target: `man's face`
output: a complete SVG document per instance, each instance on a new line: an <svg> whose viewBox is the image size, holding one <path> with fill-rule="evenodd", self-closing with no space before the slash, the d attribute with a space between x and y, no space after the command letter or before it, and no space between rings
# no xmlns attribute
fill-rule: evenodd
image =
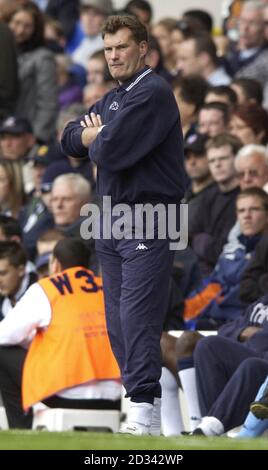
<svg viewBox="0 0 268 470"><path fill-rule="evenodd" d="M92 7L83 7L81 11L80 18L81 26L82 24L82 29L85 34L85 35L90 37L98 35L101 31L102 26L104 22L105 16L100 12L96 9Z"/></svg>
<svg viewBox="0 0 268 470"><path fill-rule="evenodd" d="M190 151L189 150L187 154L185 157L185 169L187 174L191 179L192 180L197 182L201 182L205 180L209 177L210 174L208 166L208 162L205 154L201 155L197 155L194 153Z"/></svg>
<svg viewBox="0 0 268 470"><path fill-rule="evenodd" d="M17 11L12 17L9 23L9 26L13 33L16 41L19 45L20 44L30 39L33 34L35 26L34 25L34 20L30 12L22 11Z"/></svg>
<svg viewBox="0 0 268 470"><path fill-rule="evenodd" d="M0 149L2 154L4 158L11 160L17 160L23 158L34 144L34 137L30 134L23 134L17 135L6 133L0 135Z"/></svg>
<svg viewBox="0 0 268 470"><path fill-rule="evenodd" d="M268 222L268 214L263 205L263 203L258 196L245 196L238 199L236 205L237 218L239 223L242 234L248 236L252 236L263 233L267 230Z"/></svg>
<svg viewBox="0 0 268 470"><path fill-rule="evenodd" d="M104 81L105 63L103 58L103 60L99 58L91 58L88 60L87 71L87 81L91 84L102 84Z"/></svg>
<svg viewBox="0 0 268 470"><path fill-rule="evenodd" d="M224 121L223 113L217 109L202 109L199 114L198 120L199 132L202 134L207 134L211 137L218 135L226 131L226 127Z"/></svg>
<svg viewBox="0 0 268 470"><path fill-rule="evenodd" d="M87 109L88 108L90 107L103 97L103 96L107 90L106 89L104 85L93 83L91 83L85 87L83 93L83 103Z"/></svg>
<svg viewBox="0 0 268 470"><path fill-rule="evenodd" d="M80 198L73 187L68 183L60 182L62 183L54 184L52 191L51 208L54 219L56 225L62 226L66 226L71 224L78 220L80 216L80 211L82 203Z"/></svg>
<svg viewBox="0 0 268 470"><path fill-rule="evenodd" d="M177 57L177 68L179 72L180 72L182 76L187 76L193 74L201 74L201 67L199 59L195 51L195 40L189 39L184 41L179 45Z"/></svg>
<svg viewBox="0 0 268 470"><path fill-rule="evenodd" d="M239 162L237 166L237 171L240 185L240 189L243 190L252 187L257 187L262 188L268 181L268 167L265 162L264 156L253 152L251 156L245 157L240 157Z"/></svg>
<svg viewBox="0 0 268 470"><path fill-rule="evenodd" d="M195 117L196 112L196 108L194 104L186 102L181 95L181 89L178 87L173 90L174 96L180 111L180 114L182 125L188 124L188 123L193 121Z"/></svg>
<svg viewBox="0 0 268 470"><path fill-rule="evenodd" d="M207 156L209 168L213 178L217 183L225 183L229 181L233 178L235 173L234 162L234 156L230 145L224 145L218 148L212 147L207 152Z"/></svg>
<svg viewBox="0 0 268 470"><path fill-rule="evenodd" d="M20 287L24 273L24 266L15 267L11 265L8 259L0 259L0 294L3 296L12 296L16 294Z"/></svg>
<svg viewBox="0 0 268 470"><path fill-rule="evenodd" d="M132 33L128 28L124 27L116 32L115 34L105 34L104 41L105 56L111 76L120 83L121 83L127 80L144 67L145 61L145 56L147 52L148 46L146 41L142 41L138 45L134 39Z"/></svg>
<svg viewBox="0 0 268 470"><path fill-rule="evenodd" d="M264 23L261 10L256 10L245 7L241 10L241 15L239 21L239 45L241 49L245 49L250 48L257 47L261 45L264 39Z"/></svg>

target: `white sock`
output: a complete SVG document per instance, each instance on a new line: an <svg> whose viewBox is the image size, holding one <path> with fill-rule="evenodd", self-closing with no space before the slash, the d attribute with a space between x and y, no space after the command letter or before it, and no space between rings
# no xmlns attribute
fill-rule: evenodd
<svg viewBox="0 0 268 470"><path fill-rule="evenodd" d="M178 394L178 384L175 378L171 372L166 368L162 366L162 373L161 377L160 382L162 389L162 401L161 412L162 432L164 436L171 436L180 435L184 427L182 419L180 406Z"/></svg>
<svg viewBox="0 0 268 470"><path fill-rule="evenodd" d="M150 427L152 419L153 405L149 403L145 402L139 403L133 402L131 401L129 410L127 420L128 423L136 425L140 425L148 427Z"/></svg>
<svg viewBox="0 0 268 470"><path fill-rule="evenodd" d="M161 433L161 398L159 398L155 397L154 400L151 425L149 432L150 435L159 436Z"/></svg>
<svg viewBox="0 0 268 470"><path fill-rule="evenodd" d="M221 421L216 418L216 417L211 416L207 416L202 418L201 422L198 426L204 433L207 436L218 436L224 433L224 427Z"/></svg>
<svg viewBox="0 0 268 470"><path fill-rule="evenodd" d="M178 373L185 396L185 398L187 405L190 423L190 430L193 431L199 424L201 420L201 415L198 398L196 385L195 368L190 368L179 371Z"/></svg>

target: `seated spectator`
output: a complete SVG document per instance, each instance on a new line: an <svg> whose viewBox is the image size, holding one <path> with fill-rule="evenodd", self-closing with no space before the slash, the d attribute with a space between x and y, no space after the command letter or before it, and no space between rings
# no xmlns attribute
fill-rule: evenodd
<svg viewBox="0 0 268 470"><path fill-rule="evenodd" d="M240 141L227 134L223 134L210 139L206 144L209 169L214 180L217 184L209 188L203 193L199 199L199 210L196 210L196 217L189 225L189 237L191 246L198 257L200 269L204 277L208 276L214 268L225 243L226 243L228 234L235 222L235 203L237 195L239 191L237 178L234 167L235 154L241 145Z"/></svg>
<svg viewBox="0 0 268 470"><path fill-rule="evenodd" d="M205 99L205 103L217 102L221 102L227 104L230 110L232 112L237 104L237 96L235 92L230 86L224 85L220 85L218 86L210 86L207 91L206 94Z"/></svg>
<svg viewBox="0 0 268 470"><path fill-rule="evenodd" d="M94 83L89 83L84 87L83 92L83 104L85 109L89 108L99 100L103 97L108 90L107 85Z"/></svg>
<svg viewBox="0 0 268 470"><path fill-rule="evenodd" d="M109 72L105 58L103 49L102 49L95 52L89 57L86 70L87 72L87 84L95 84L102 85L109 80L113 80L109 73Z"/></svg>
<svg viewBox="0 0 268 470"><path fill-rule="evenodd" d="M16 306L0 324L0 339L1 349L0 360L1 392L10 428L32 428L32 405L40 401L51 407L68 408L119 409L121 392L120 373L111 349L106 327L102 286L101 279L96 277L86 268L87 250L81 240L61 240L54 249L51 264L51 276L40 280L32 286ZM22 343L30 346L28 350L22 347ZM46 370L46 381L42 379ZM68 315L71 308L72 316Z"/></svg>
<svg viewBox="0 0 268 470"><path fill-rule="evenodd" d="M265 37L264 18L264 10L265 6L263 2L259 1L244 1L242 7L238 23L238 41L236 47L231 48L227 56L227 68L230 75L236 78L248 78L257 80L262 85L264 96L264 107L267 108L268 92L267 80L268 74L267 60L268 56L267 42Z"/></svg>
<svg viewBox="0 0 268 470"><path fill-rule="evenodd" d="M35 260L35 264L38 277L40 279L49 275L49 262L54 248L59 240L64 240L66 237L63 232L55 228L47 230L40 235L37 240L36 244L37 252L37 256ZM88 260L88 267L90 264L90 260Z"/></svg>
<svg viewBox="0 0 268 470"><path fill-rule="evenodd" d="M235 159L235 168L238 176L240 189L242 190L254 187L263 188L265 191L265 186L268 181L268 156L266 148L263 146L250 144L241 148L238 152ZM232 249L239 244L238 238L241 232L237 222L231 229L228 235L228 242L225 247L226 251Z"/></svg>
<svg viewBox="0 0 268 470"><path fill-rule="evenodd" d="M261 145L250 144L242 147L238 152L235 159L235 167L239 180L241 190L251 187L258 187L263 188L268 182L268 153L266 148Z"/></svg>
<svg viewBox="0 0 268 470"><path fill-rule="evenodd" d="M37 252L38 256L41 256L49 252L51 253L53 250L58 241L65 239L66 237L62 231L55 228L53 228L45 231L38 237L37 242Z"/></svg>
<svg viewBox="0 0 268 470"><path fill-rule="evenodd" d="M49 264L51 257L52 253L50 252L48 252L36 257L35 263L37 275L38 280L42 279L45 277L49 276Z"/></svg>
<svg viewBox="0 0 268 470"><path fill-rule="evenodd" d="M57 54L55 57L57 69L58 98L59 109L63 109L69 106L74 103L82 103L82 90L71 70L71 62L70 58L66 55L62 54Z"/></svg>
<svg viewBox="0 0 268 470"><path fill-rule="evenodd" d="M210 34L212 33L213 25L213 19L211 15L205 10L197 9L192 9L185 11L183 14L183 19L188 20L190 23L196 30L201 31L205 31Z"/></svg>
<svg viewBox="0 0 268 470"><path fill-rule="evenodd" d="M230 122L230 133L240 139L243 145L253 144L266 145L268 141L268 112L264 109L254 104L245 104L237 107L232 114Z"/></svg>
<svg viewBox="0 0 268 470"><path fill-rule="evenodd" d="M49 148L46 146L40 146L37 153L32 159L33 167L33 177L34 189L31 194L28 202L22 209L20 213L19 219L23 234L23 242L28 254L31 259L34 259L36 252L36 242L39 235L45 230L53 226L54 224L52 215L47 204L47 195L43 191L42 178L50 164Z"/></svg>
<svg viewBox="0 0 268 470"><path fill-rule="evenodd" d="M62 54L64 53L64 49L66 45L66 38L62 27L60 23L56 20L48 16L45 16L45 21L44 36L46 44L47 47L51 50L57 54Z"/></svg>
<svg viewBox="0 0 268 470"><path fill-rule="evenodd" d="M151 31L152 36L155 37L159 44L163 61L163 66L169 73L175 77L177 73L176 60L173 47L171 35L173 30L176 26L176 20L172 18L163 18L152 26Z"/></svg>
<svg viewBox="0 0 268 470"><path fill-rule="evenodd" d="M216 46L211 36L206 32L202 31L198 31L189 36L185 37L178 47L177 60L177 70L182 76L186 76L194 74L200 75L203 78L211 85L215 86L220 85L229 85L231 80L225 71L223 67L218 64L217 51Z"/></svg>
<svg viewBox="0 0 268 470"><path fill-rule="evenodd" d="M263 296L268 292L268 236L264 235L260 241L257 246L254 254L240 281L240 297L241 301L247 304L254 302Z"/></svg>
<svg viewBox="0 0 268 470"><path fill-rule="evenodd" d="M112 12L112 4L110 0L105 1L93 0L80 0L80 23L84 36L77 48L76 48L72 54L72 60L86 69L88 58L95 52L103 48L103 41L101 31L102 26L105 20Z"/></svg>
<svg viewBox="0 0 268 470"><path fill-rule="evenodd" d="M66 0L47 0L44 12L50 17L58 21L60 24L67 39L71 38L75 28L75 24L78 18L78 5L76 0L68 0L66 3Z"/></svg>
<svg viewBox="0 0 268 470"><path fill-rule="evenodd" d="M196 330L205 329L217 329L221 324L234 319L242 314L246 305L240 300L239 293L241 277L245 270L251 258L257 244L260 240L262 235L268 232L268 196L262 189L256 188L250 188L238 193L236 205L237 220L240 226L241 234L238 239L240 243L234 250L225 250L221 255L215 268L210 277L205 280L185 301L184 316L187 325L187 320L194 319ZM193 322L191 321L191 329L193 329Z"/></svg>
<svg viewBox="0 0 268 470"><path fill-rule="evenodd" d="M54 182L52 188L52 195L51 206L52 214L54 219L55 227L63 231L66 237L81 237L80 230L81 224L87 218L80 216L81 207L85 204L90 202L92 196L90 183L81 175L71 173L58 176ZM91 255L91 268L94 272L98 273L99 265L95 249L95 244L93 239L89 240Z"/></svg>
<svg viewBox="0 0 268 470"><path fill-rule="evenodd" d="M0 244L0 321L8 314L10 310L24 294L25 292L32 283L36 281L36 275L34 272L28 273L26 271L27 256L21 245L14 241L1 241Z"/></svg>
<svg viewBox="0 0 268 470"><path fill-rule="evenodd" d="M172 83L174 79L174 75L173 75L164 67L163 63L163 59L161 49L157 39L153 36L150 36L148 41L149 47L148 52L146 55L146 65L147 65L152 68L155 72L156 73L166 80L168 83Z"/></svg>
<svg viewBox="0 0 268 470"><path fill-rule="evenodd" d="M22 246L23 246L23 237L22 230L18 221L12 217L0 213L0 241L14 241ZM36 271L35 266L28 258L25 268L25 272L29 274Z"/></svg>
<svg viewBox="0 0 268 470"><path fill-rule="evenodd" d="M22 240L22 233L21 228L17 220L12 217L8 216L4 214L0 214L0 241L15 241L20 244Z"/></svg>
<svg viewBox="0 0 268 470"><path fill-rule="evenodd" d="M19 161L12 161L0 159L0 211L5 214L17 218L22 207L25 202L25 196L23 184L22 168Z"/></svg>
<svg viewBox="0 0 268 470"><path fill-rule="evenodd" d="M210 418L202 423L200 434L211 435L221 434L243 423L246 417L250 403L254 400L259 387L266 378L268 370L268 296L266 295L249 307L244 314L235 320L220 327L217 336L202 337L198 332L184 332L175 345L172 337L166 334L163 342L167 343L163 349L169 351L169 358L176 368L176 356L180 380L185 393L188 407L199 421L201 415ZM194 362L191 358L194 350ZM170 347L170 338L172 342L172 347ZM195 419L195 428L198 423ZM207 424L211 425L209 430ZM176 353L173 351L176 346Z"/></svg>
<svg viewBox="0 0 268 470"><path fill-rule="evenodd" d="M189 136L196 133L198 114L204 103L205 94L208 87L207 82L201 77L197 75L191 75L191 76L176 78L173 82L172 86L174 95L179 108L184 139L186 141Z"/></svg>
<svg viewBox="0 0 268 470"><path fill-rule="evenodd" d="M44 38L44 18L42 13L37 6L32 2L28 2L23 4L17 4L11 15L9 22L9 26L14 35L17 46L18 54L19 95L16 107L16 113L27 118L30 122L34 130L34 134L40 143L48 143L54 140L57 111L57 97L56 68L53 53L44 47L45 43Z"/></svg>
<svg viewBox="0 0 268 470"><path fill-rule="evenodd" d="M152 19L153 13L152 7L148 1L144 0L130 0L126 5L124 9L127 13L131 14L137 17L140 21L142 23L149 27Z"/></svg>
<svg viewBox="0 0 268 470"><path fill-rule="evenodd" d="M200 108L198 118L198 129L199 133L209 135L210 137L214 137L218 135L228 131L229 121L229 116L230 112L228 107L225 103L219 102L209 102L211 103L206 103Z"/></svg>
<svg viewBox="0 0 268 470"><path fill-rule="evenodd" d="M267 391L268 379L268 375L266 379L263 383L259 389L254 401L250 406L250 411L247 416L244 422L242 427L239 432L235 437L238 438L249 438L261 436L268 428L268 414L267 412L268 408Z"/></svg>
<svg viewBox="0 0 268 470"><path fill-rule="evenodd" d="M219 331L219 336L203 338L196 346L194 357L198 395L202 417L202 421L193 433L208 436L219 435L242 424L247 416L250 403L253 401L259 388L267 377L268 371L268 334L267 295L250 306L244 315L235 321L222 327Z"/></svg>
<svg viewBox="0 0 268 470"><path fill-rule="evenodd" d="M31 159L36 153L38 150L38 146L30 123L27 119L17 116L9 116L0 124L0 153L1 157L8 160L19 161L22 165L23 176L25 192L28 194L33 190L33 179Z"/></svg>
<svg viewBox="0 0 268 470"><path fill-rule="evenodd" d="M232 80L230 86L235 92L237 96L239 106L240 105L245 104L249 104L251 103L260 106L262 105L263 98L263 94L261 84L256 80L244 77L238 78Z"/></svg>
<svg viewBox="0 0 268 470"><path fill-rule="evenodd" d="M200 209L200 199L205 192L215 184L209 169L209 166L206 153L206 143L208 139L207 135L193 134L186 140L184 147L185 163L184 161L186 173L189 178L191 183L184 196L183 203L188 203L188 220L190 231L197 216L197 213Z"/></svg>

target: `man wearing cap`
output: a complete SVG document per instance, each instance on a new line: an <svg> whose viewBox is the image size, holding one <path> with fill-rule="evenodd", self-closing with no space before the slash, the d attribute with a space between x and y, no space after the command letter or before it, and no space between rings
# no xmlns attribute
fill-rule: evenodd
<svg viewBox="0 0 268 470"><path fill-rule="evenodd" d="M43 191L42 182L42 178L47 168L51 162L51 157L49 151L49 147L44 145L39 147L35 156L33 157L32 162L33 184L34 188L31 193L29 201L20 213L20 222L22 229L24 242L23 242L31 259L33 259L36 254L36 242L40 234L46 230L53 227L54 225L53 217L49 210L47 197L46 194L46 190Z"/></svg>
<svg viewBox="0 0 268 470"><path fill-rule="evenodd" d="M72 58L73 62L80 64L86 69L87 67L88 58L95 52L103 48L103 41L101 33L101 29L106 17L112 13L112 4L111 0L80 0L80 23L85 36L79 45L72 54Z"/></svg>
<svg viewBox="0 0 268 470"><path fill-rule="evenodd" d="M185 163L185 170L191 181L191 185L186 192L183 202L188 203L189 208L188 217L189 228L190 226L191 228L192 220L195 220L197 210L199 210L199 198L204 192L214 184L208 165L205 145L208 139L207 135L193 134L188 137L184 145Z"/></svg>
<svg viewBox="0 0 268 470"><path fill-rule="evenodd" d="M37 151L38 147L30 122L25 118L17 116L9 116L0 124L0 153L1 157L10 160L18 160L22 162L23 166L23 175L25 192L28 193L33 189L33 185L32 178L33 180L32 170L30 161L32 157Z"/></svg>

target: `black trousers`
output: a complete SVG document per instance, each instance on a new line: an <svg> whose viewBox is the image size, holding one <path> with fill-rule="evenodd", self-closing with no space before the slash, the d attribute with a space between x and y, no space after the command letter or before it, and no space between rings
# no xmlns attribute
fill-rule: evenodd
<svg viewBox="0 0 268 470"><path fill-rule="evenodd" d="M140 239L130 238L117 239L112 233L110 239L102 239L96 240L96 250L101 264L103 282L107 328L112 348L120 369L123 384L129 397L135 402L144 402L153 403L155 397L161 397L161 387L159 382L161 374L161 359L160 340L168 304L168 289L174 255L169 246L170 242L168 238L160 239L156 238L149 239L145 237ZM112 224L117 223L118 215L112 218ZM134 225L129 228L131 236L135 231ZM157 234L157 223L153 232Z"/></svg>
<svg viewBox="0 0 268 470"><path fill-rule="evenodd" d="M268 362L266 353L255 351L247 347L244 343L234 342L220 336L210 336L198 342L194 354L199 402L202 416L214 416L222 422L226 431L242 424L248 413L250 403L254 400L259 388L266 378L268 373Z"/></svg>
<svg viewBox="0 0 268 470"><path fill-rule="evenodd" d="M26 414L22 407L22 392L21 388L23 367L27 352L26 350L19 346L0 346L0 389L7 416L8 423L10 428L32 429L33 413L31 408ZM66 399L56 395L43 400L43 403L52 408L96 409L120 409L120 400L112 401L113 400L93 399L80 400L78 399Z"/></svg>

